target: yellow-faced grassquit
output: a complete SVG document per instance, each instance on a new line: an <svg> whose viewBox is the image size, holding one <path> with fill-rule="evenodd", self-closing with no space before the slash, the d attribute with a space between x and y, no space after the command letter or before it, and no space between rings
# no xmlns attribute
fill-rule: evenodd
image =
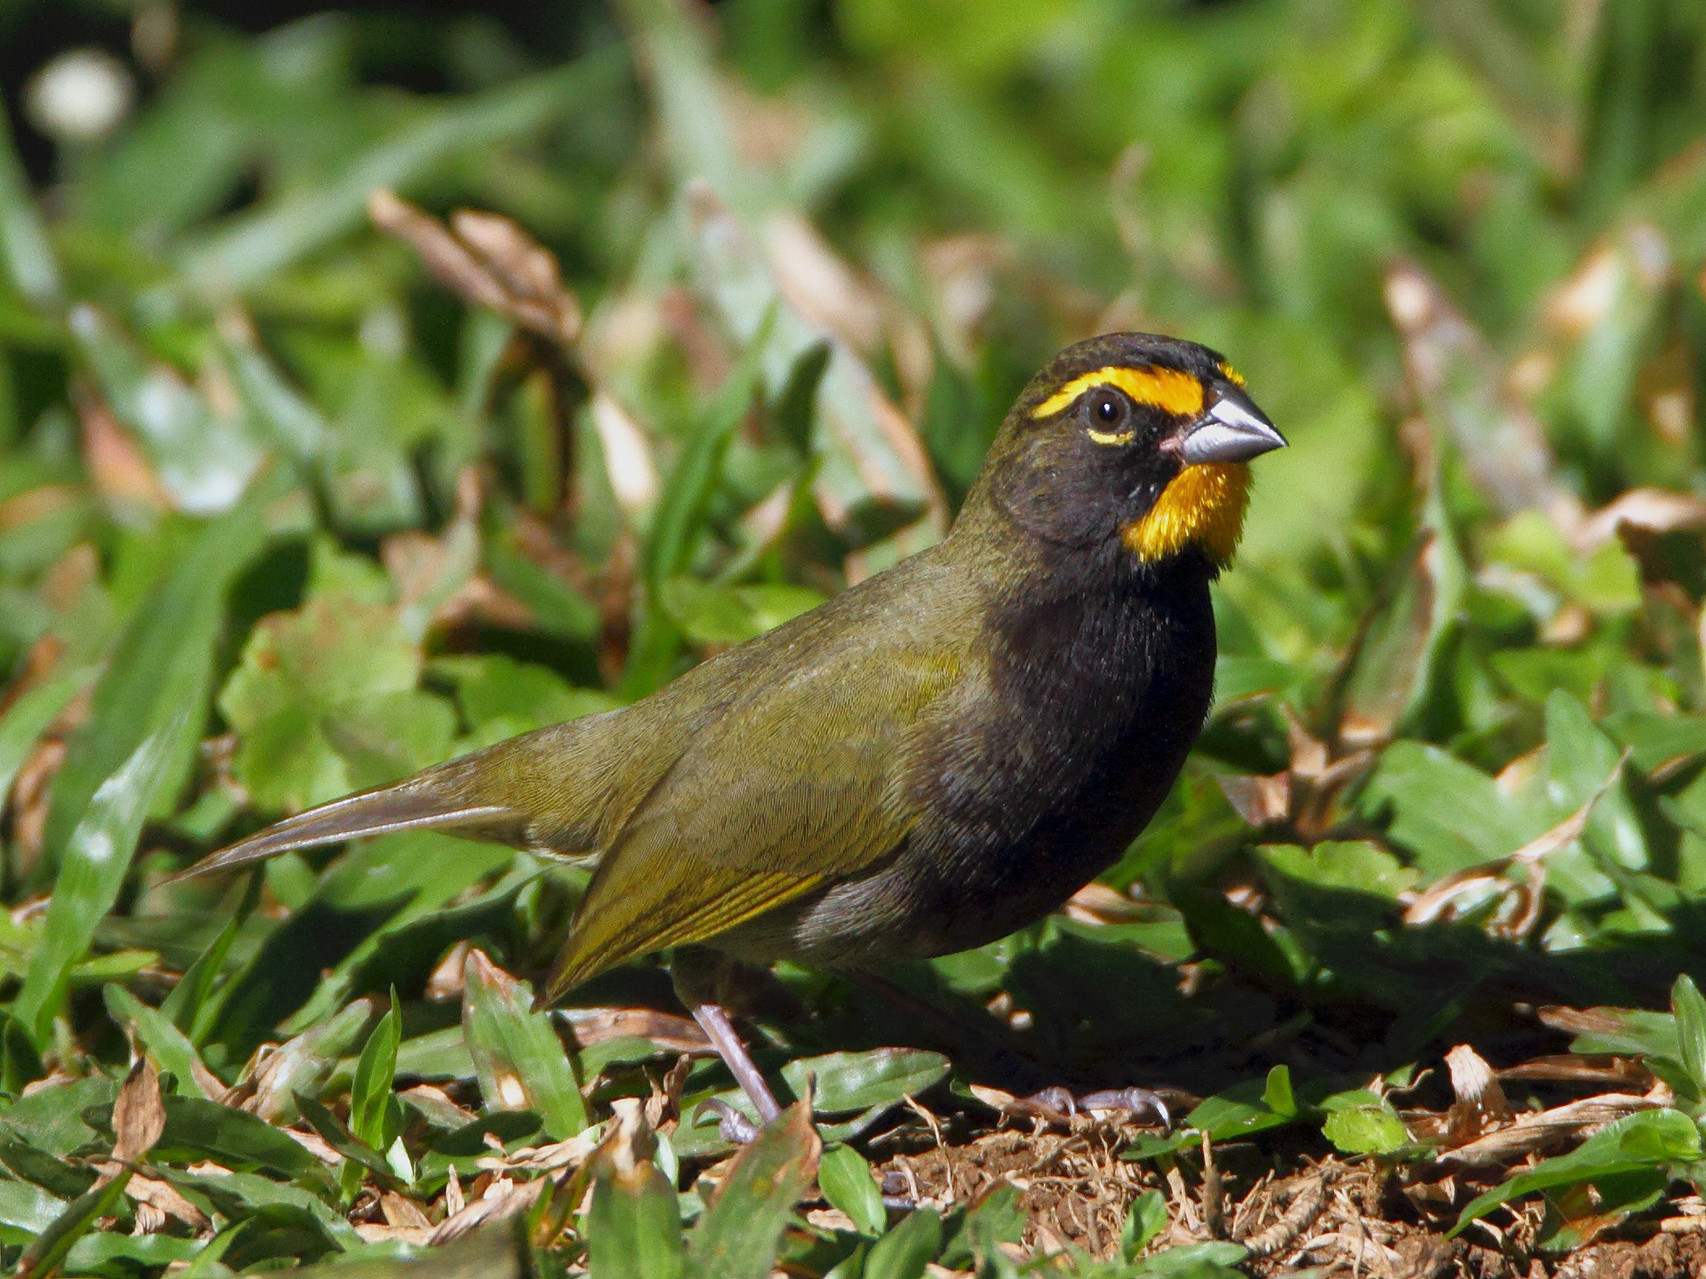
<svg viewBox="0 0 1706 1279"><path fill-rule="evenodd" d="M1007 416L950 533L943 541L768 633L709 659L637 704L539 730L286 820L204 860L194 874L353 837L427 827L598 864L540 999L549 1003L598 972L650 952L700 943L744 961L788 960L834 969L963 950L993 941L1054 909L1118 858L1163 801L1206 718L1217 656L1209 584L1233 558L1248 498L1248 460L1285 443L1221 355L1188 341L1121 332L1072 345L1032 379ZM678 977L679 989L763 1117L777 1108L706 982Z"/></svg>

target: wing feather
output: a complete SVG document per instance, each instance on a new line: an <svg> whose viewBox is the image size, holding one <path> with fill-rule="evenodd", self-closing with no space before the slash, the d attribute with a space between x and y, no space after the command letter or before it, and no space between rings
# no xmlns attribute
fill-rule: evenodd
<svg viewBox="0 0 1706 1279"><path fill-rule="evenodd" d="M926 712L961 678L961 656L907 645L901 636L821 655L732 707L690 745L644 800L600 861L573 930L545 988L548 1001L606 968L666 946L701 942L887 859L902 846L915 820L906 786Z"/></svg>

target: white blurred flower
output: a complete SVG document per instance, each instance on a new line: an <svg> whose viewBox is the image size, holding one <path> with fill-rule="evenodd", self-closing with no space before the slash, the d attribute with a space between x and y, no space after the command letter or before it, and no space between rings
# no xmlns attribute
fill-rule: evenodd
<svg viewBox="0 0 1706 1279"><path fill-rule="evenodd" d="M135 101L135 81L126 67L112 55L97 48L72 49L55 57L33 75L25 87L24 104L27 116L37 129L61 145L95 142L111 133L129 113Z"/></svg>

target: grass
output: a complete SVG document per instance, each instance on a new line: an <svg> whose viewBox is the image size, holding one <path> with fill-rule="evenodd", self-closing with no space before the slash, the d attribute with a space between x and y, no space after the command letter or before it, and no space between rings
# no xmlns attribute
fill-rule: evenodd
<svg viewBox="0 0 1706 1279"><path fill-rule="evenodd" d="M1074 1273L1125 1279L1346 1268L1396 1275L1681 1271L1706 1259L1699 1118L1706 1113L1705 487L1699 409L1706 338L1706 19L1688 0L1635 0L1589 9L1522 1L932 4L626 1L570 9L551 39L488 19L322 16L240 36L210 7L167 12L175 42L135 41L138 107L102 137L0 137L0 833L0 1261L30 1275L216 1275L291 1265L610 1277ZM702 1102L741 1102L653 962L606 974L550 1015L530 1009L586 875L436 834L402 833L218 882L162 883L194 858L280 816L534 727L621 704L940 537L1013 393L1061 344L1110 327L1172 331L1226 350L1294 447L1264 460L1239 562L1216 590L1221 653L1215 713L1171 799L1117 867L1058 914L993 947L890 973L888 992L785 966L754 976L744 1027L791 1110L737 1153ZM1067 1115L1018 1100L1040 1085L1158 1088L1181 1119L1170 1131L1117 1112ZM398 32L418 34L412 83L384 71Z"/></svg>

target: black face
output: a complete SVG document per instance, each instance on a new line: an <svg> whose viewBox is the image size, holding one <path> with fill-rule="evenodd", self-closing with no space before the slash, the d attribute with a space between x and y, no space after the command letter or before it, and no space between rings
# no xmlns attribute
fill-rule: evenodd
<svg viewBox="0 0 1706 1279"><path fill-rule="evenodd" d="M985 474L991 495L1026 529L1049 542L1077 546L1117 542L1121 529L1145 515L1185 464L1179 450L1181 437L1222 397L1248 402L1219 354L1193 343L1147 335L1120 334L1094 339L1068 349L1040 373L1020 397L992 449Z"/></svg>

